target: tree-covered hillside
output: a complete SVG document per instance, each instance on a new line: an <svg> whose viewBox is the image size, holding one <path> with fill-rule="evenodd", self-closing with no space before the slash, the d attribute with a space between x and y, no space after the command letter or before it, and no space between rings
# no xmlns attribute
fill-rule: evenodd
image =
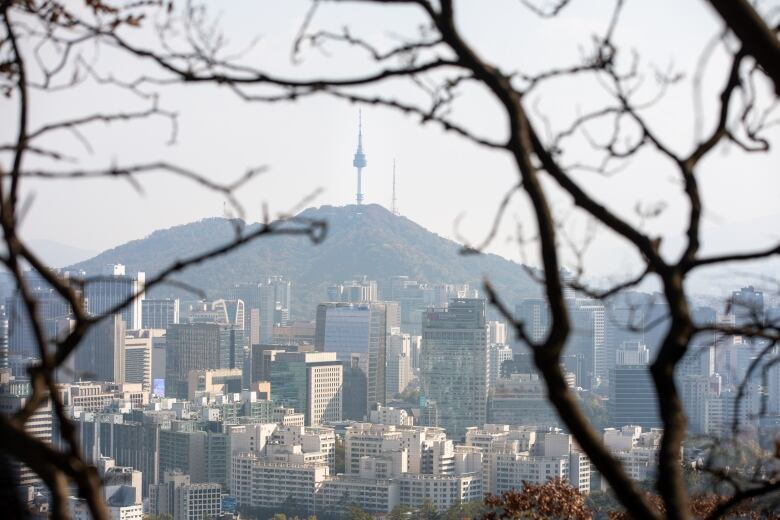
<svg viewBox="0 0 780 520"><path fill-rule="evenodd" d="M326 206L304 210L299 216L328 221L327 239L315 246L306 238L298 236L276 236L262 237L227 255L190 268L178 275L177 279L203 289L211 296L218 296L234 283L257 281L268 275L282 274L293 281L294 318L311 318L315 304L324 299L327 285L363 274L379 281L381 291L393 275L407 275L413 279L433 283L469 283L480 287L485 275L500 289L506 301L512 303L536 293L535 286L521 266L496 255L461 255L460 245L429 231L405 217L395 215L379 205L351 206L341 207ZM235 236L235 221L219 218L209 218L197 222L156 231L147 237L118 246L72 267L86 270L90 274L99 272L104 264L125 263L129 272L145 271L148 277L176 260L228 242ZM161 288L156 295L179 294L175 288ZM249 232L256 223L243 228Z"/></svg>

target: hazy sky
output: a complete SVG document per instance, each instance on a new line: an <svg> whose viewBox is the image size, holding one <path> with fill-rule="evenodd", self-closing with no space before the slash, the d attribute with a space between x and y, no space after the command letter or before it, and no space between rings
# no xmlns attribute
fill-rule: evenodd
<svg viewBox="0 0 780 520"><path fill-rule="evenodd" d="M249 167L266 164L270 170L239 193L249 220L258 220L265 201L273 214L288 211L317 188L325 189L312 205L353 203L356 177L351 162L356 143L357 106L322 96L292 104L247 104L222 87L178 86L160 90L162 107L180 113L177 144L166 145L170 126L162 119L133 124L93 125L85 132L94 150L89 154L72 134L60 133L48 142L81 157L82 165L93 167L164 160L195 169L225 183L240 176ZM390 206L392 162L397 161L398 203L401 213L437 233L454 238L457 218L461 235L476 243L487 233L498 202L518 177L508 155L483 149L431 126L419 127L417 120L384 108L363 108L365 152L369 163L363 179L366 202ZM147 235L154 230L222 214L224 199L184 180L161 173L144 177L142 195L122 181L28 183L26 193L34 197L23 226L29 237L53 240L96 251ZM628 61L631 48L640 53L648 98L656 90L651 66L684 72L686 76L647 116L660 135L678 151L689 151L693 141L692 74L704 47L721 26L701 0L629 0L615 37ZM543 21L534 16L516 0L459 1L458 23L485 58L507 70L533 72L576 62L593 34L604 30L612 3L575 0L559 20ZM707 208L704 244L709 251L765 245L780 238L777 228L779 183L777 154L749 156L724 146L703 163L700 172ZM332 45L327 54L307 50L303 64L291 65L290 46L310 3L303 1L211 1L208 5L236 51L260 37L244 61L264 70L304 77L349 75L374 70L372 62L359 52ZM667 203L667 210L648 228L664 236L665 250L672 254L679 248L686 210L676 172L668 162L644 153L613 178L579 174L588 190L623 215L631 215L636 203ZM338 31L347 24L355 34L387 45L393 35L413 36L424 18L416 8L324 4L313 19L313 27ZM33 98L32 126L78 114L145 106L119 89L89 83L73 92ZM530 99L560 129L578 112L604 103L603 88L590 78L552 83ZM464 89L454 108L454 116L484 136L503 137L506 121L490 97L478 89ZM588 272L594 277L616 277L632 271L637 260L627 248L602 232L586 256ZM531 226L525 198L517 196L492 250L507 257L537 263L534 255L521 256L512 236L519 221L526 230ZM97 57L96 68L126 80L155 68L104 48ZM724 56L715 54L704 76L704 107L709 114L724 78ZM575 237L587 226L581 214L569 212L567 198L554 193L555 206ZM392 82L379 91L400 97L417 96L408 86ZM706 275L697 282L697 290L733 283ZM0 109L3 122L16 116L12 100L3 100ZM144 29L127 35L141 44L153 44ZM0 133L4 141L14 134L13 125L3 124ZM780 274L776 263L761 267L762 274ZM711 116L704 121L705 130L713 124ZM585 150L574 146L571 157Z"/></svg>

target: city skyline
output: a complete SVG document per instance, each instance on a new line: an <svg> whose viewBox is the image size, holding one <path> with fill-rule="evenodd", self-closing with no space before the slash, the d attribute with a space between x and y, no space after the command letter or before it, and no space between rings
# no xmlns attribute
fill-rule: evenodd
<svg viewBox="0 0 780 520"><path fill-rule="evenodd" d="M780 183L774 145L780 134L780 11L772 3L729 0L690 2L497 0L489 6L465 0L346 0L155 2L11 0L0 7L0 105L10 124L0 126L0 470L0 500L9 518L71 520L311 520L540 518L674 520L776 517L780 494Z"/></svg>

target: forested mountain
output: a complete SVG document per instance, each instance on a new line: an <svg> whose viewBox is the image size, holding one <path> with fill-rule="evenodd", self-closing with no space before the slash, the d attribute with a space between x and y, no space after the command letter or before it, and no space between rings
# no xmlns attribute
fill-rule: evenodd
<svg viewBox="0 0 780 520"><path fill-rule="evenodd" d="M268 275L282 274L293 281L293 314L299 318L311 318L315 304L325 299L326 286L362 274L379 281L380 293L393 275L407 275L412 279L433 283L468 283L480 287L485 275L500 289L505 300L510 304L536 293L535 285L521 265L496 255L461 255L461 245L429 231L405 217L395 215L379 205L350 206L341 207L325 206L305 210L298 216L327 221L327 237L319 246L300 236L266 236L253 241L229 254L192 267L177 275L176 279L203 289L211 296L219 296L233 283L257 281ZM98 273L105 264L124 263L128 272L145 271L148 277L177 260L230 241L235 235L235 222L222 218L209 218L200 221L156 231L142 239L131 241L71 267L86 270L88 274ZM178 294L177 290L167 287L152 293L159 295ZM247 233L258 225L239 223Z"/></svg>

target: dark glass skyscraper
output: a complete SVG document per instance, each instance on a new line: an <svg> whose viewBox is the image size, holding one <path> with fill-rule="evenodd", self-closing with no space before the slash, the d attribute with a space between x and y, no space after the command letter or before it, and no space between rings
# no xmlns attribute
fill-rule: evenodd
<svg viewBox="0 0 780 520"><path fill-rule="evenodd" d="M344 365L344 386L358 389L364 377L367 391L363 394L356 392L345 393L344 398L345 419L361 420L376 403L386 404L386 381L387 304L379 302L365 302L363 303L323 303L318 306L315 336L315 351L336 352L338 360ZM362 409L361 415L353 416L346 413L355 413ZM355 371L356 367L361 372L362 376ZM354 375L358 380L352 381Z"/></svg>

